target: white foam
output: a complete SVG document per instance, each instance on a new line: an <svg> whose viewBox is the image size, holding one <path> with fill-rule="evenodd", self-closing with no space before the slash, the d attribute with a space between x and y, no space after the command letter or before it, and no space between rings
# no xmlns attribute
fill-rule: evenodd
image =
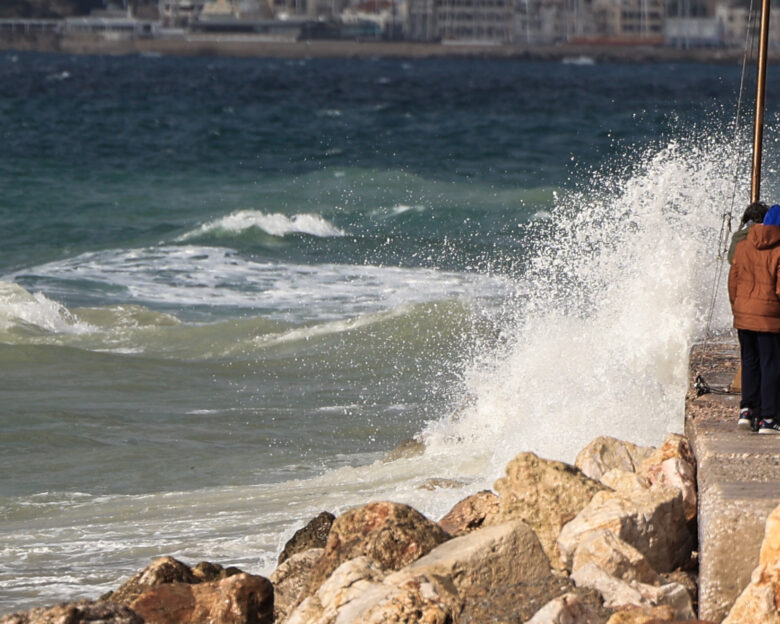
<svg viewBox="0 0 780 624"><path fill-rule="evenodd" d="M23 275L44 277L65 281L71 280L125 287L127 300L152 305L231 307L262 310L263 315L270 319L299 322L309 320L335 320L398 307L408 304L462 297L498 296L506 287L506 280L473 273L459 273L420 268L408 268L337 264L308 265L292 263L249 261L230 249L190 245L127 250L108 250L86 254L26 270Z"/></svg>
<svg viewBox="0 0 780 624"><path fill-rule="evenodd" d="M94 329L89 325L79 321L62 305L48 298L40 292L31 293L15 283L0 280L0 331L7 331L15 327L22 327L50 333L63 334L77 334L86 333Z"/></svg>
<svg viewBox="0 0 780 624"><path fill-rule="evenodd" d="M254 228L259 229L272 236L281 237L291 234L301 233L319 237L340 237L345 235L344 231L334 226L321 216L314 214L296 214L291 217L278 213L267 214L259 211L247 210L242 210L207 223L178 237L177 241L187 241L211 233L239 234Z"/></svg>

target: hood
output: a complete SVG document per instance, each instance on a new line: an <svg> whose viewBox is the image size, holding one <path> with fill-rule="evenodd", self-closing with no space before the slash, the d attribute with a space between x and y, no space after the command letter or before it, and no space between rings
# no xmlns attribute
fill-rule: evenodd
<svg viewBox="0 0 780 624"><path fill-rule="evenodd" d="M780 244L780 226L768 225L759 225L757 224L749 229L747 240L758 249L766 249L774 247Z"/></svg>

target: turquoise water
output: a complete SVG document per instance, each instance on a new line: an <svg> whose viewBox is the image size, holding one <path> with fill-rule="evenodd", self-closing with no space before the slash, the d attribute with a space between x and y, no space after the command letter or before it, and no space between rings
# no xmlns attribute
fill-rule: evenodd
<svg viewBox="0 0 780 624"><path fill-rule="evenodd" d="M206 559L268 575L283 542L311 516L382 497L411 503L435 518L466 493L489 486L514 454L524 449L567 460L588 440L602 431L651 445L681 424L688 345L701 332L714 272L720 216L747 189L748 129L733 131L740 68L702 65L571 65L506 61L297 60L58 56L6 53L0 56L0 419L0 613L76 597L95 597L161 554L171 554L192 563ZM415 460L381 462L382 455L412 435L426 440L426 453ZM776 111L769 110L766 190L774 193ZM457 487L432 492L419 488L429 477L451 478ZM721 296L715 320L721 329L729 323Z"/></svg>

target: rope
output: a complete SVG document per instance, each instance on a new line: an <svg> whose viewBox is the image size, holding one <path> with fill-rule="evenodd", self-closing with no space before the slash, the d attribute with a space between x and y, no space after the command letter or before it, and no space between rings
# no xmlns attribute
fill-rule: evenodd
<svg viewBox="0 0 780 624"><path fill-rule="evenodd" d="M713 284L705 329L705 337L696 368L694 387L698 396L708 393L721 394L738 394L725 389L715 388L709 385L698 371L710 343L712 321L717 297L722 279L724 263L724 256L730 243L731 227L737 192L739 171L739 164L738 159L734 166L734 170L731 200L728 211L722 214L720 230L718 236L718 252L716 276ZM748 12L749 19L746 24L745 42L737 104L733 126L734 130L734 144L738 145L740 129L741 112L747 64L749 53L755 50L755 35L753 26L755 19L753 0L751 0Z"/></svg>

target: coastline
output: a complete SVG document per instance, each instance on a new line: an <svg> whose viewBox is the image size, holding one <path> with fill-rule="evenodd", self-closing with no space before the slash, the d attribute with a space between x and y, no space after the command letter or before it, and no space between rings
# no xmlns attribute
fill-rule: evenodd
<svg viewBox="0 0 780 624"><path fill-rule="evenodd" d="M586 63L666 63L673 62L696 63L735 64L742 62L743 51L736 49L681 49L659 46L596 45L584 44L522 45L448 44L420 42L313 40L299 41L244 34L183 34L178 36L151 38L130 37L122 38L110 38L94 35L66 36L53 33L1 33L0 38L0 50L87 55L159 55L286 58L296 59L305 58L446 58L545 61L556 61L584 59Z"/></svg>

